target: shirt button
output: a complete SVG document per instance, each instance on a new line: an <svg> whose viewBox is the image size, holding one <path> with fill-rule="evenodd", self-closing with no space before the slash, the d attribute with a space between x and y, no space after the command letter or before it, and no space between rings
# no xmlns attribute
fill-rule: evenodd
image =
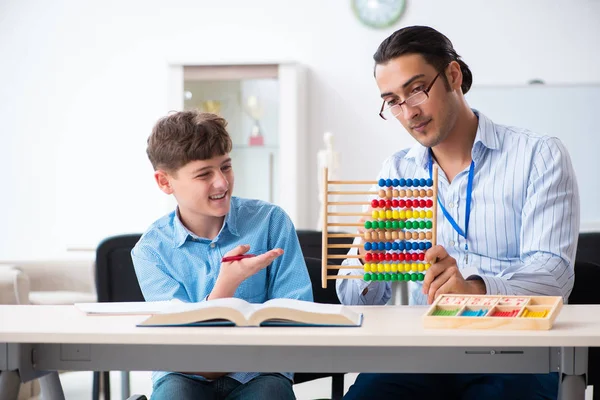
<svg viewBox="0 0 600 400"><path fill-rule="evenodd" d="M449 203L449 208L453 208L454 207L454 203L450 202L452 203Z"/></svg>
<svg viewBox="0 0 600 400"><path fill-rule="evenodd" d="M449 246L452 247L455 245L455 242L451 240L449 243Z"/></svg>
<svg viewBox="0 0 600 400"><path fill-rule="evenodd" d="M211 243L210 246L212 248L216 247L215 246L215 243Z"/></svg>

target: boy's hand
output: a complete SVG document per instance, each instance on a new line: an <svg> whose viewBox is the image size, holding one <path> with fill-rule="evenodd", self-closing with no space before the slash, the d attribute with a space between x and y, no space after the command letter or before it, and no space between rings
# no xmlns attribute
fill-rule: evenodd
<svg viewBox="0 0 600 400"><path fill-rule="evenodd" d="M425 255L425 260L436 260L427 271L423 283L423 293L427 295L429 304L433 303L436 297L441 294L486 294L486 288L484 282L480 280L465 280L457 265L456 260L448 254L444 247L437 245L427 251Z"/></svg>
<svg viewBox="0 0 600 400"><path fill-rule="evenodd" d="M285 252L281 249L277 248L257 256L229 262L222 262L221 269L214 288L208 298L209 299L232 297L240 284L246 279L269 265L278 257ZM241 245L225 254L225 257L236 256L246 254L250 249L250 245Z"/></svg>

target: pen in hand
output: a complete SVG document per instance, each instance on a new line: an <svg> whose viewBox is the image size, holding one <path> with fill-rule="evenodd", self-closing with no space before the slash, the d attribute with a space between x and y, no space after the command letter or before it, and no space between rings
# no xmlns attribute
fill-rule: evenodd
<svg viewBox="0 0 600 400"><path fill-rule="evenodd" d="M242 255L241 255L225 257L222 258L221 262L229 262L236 261L247 258L255 257L257 255L251 254L244 254Z"/></svg>

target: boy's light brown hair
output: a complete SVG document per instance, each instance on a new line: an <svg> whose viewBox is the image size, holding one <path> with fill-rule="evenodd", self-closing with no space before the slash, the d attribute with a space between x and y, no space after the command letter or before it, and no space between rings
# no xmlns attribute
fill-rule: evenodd
<svg viewBox="0 0 600 400"><path fill-rule="evenodd" d="M170 114L160 119L155 125L147 142L147 153L154 170L162 169L169 173L174 173L191 161L205 160L231 152L232 146L232 141L226 129L227 123L225 119L215 114L200 112L196 110L190 110Z"/></svg>

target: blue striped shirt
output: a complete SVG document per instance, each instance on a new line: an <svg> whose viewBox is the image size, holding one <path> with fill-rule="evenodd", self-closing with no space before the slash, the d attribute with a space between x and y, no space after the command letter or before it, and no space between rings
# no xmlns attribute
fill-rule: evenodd
<svg viewBox="0 0 600 400"><path fill-rule="evenodd" d="M562 296L566 302L574 284L574 265L580 218L580 203L577 183L570 158L564 146L558 139L533 133L523 129L496 124L474 109L479 119L477 131L471 155L475 165L468 239L468 265L465 261L465 239L456 232L438 207L438 232L437 243L445 247L451 257L455 258L464 278L479 276L484 281L488 295L545 295ZM398 152L385 160L378 178L429 178L429 156L427 147L417 144L411 148ZM391 298L391 283L341 279L336 284L338 296L343 304L384 304ZM439 170L438 193L440 200L452 217L464 231L466 193L468 174L467 167L450 183L441 169ZM422 294L422 282L409 282L409 304L427 304L427 297ZM363 274L362 269L341 269L339 275L352 275ZM355 266L362 265L358 259L345 259L342 265ZM356 254L358 249L352 249L348 254ZM367 295L360 295L368 285Z"/></svg>
<svg viewBox="0 0 600 400"><path fill-rule="evenodd" d="M232 197L230 210L218 235L212 240L196 236L182 225L176 210L156 221L144 234L131 253L137 277L146 302L177 299L187 302L203 302L213 289L220 270L221 258L229 251L240 244L250 244L250 253L261 254L274 248L282 248L285 252L270 265L241 283L233 296L254 303L262 303L273 298L289 298L309 301L313 300L311 283L295 229L290 218L280 207L262 201ZM245 383L256 377L259 373L232 373L228 375L240 382ZM152 378L154 383L169 372L154 372ZM293 373L284 373L290 380ZM197 379L205 379L199 376L192 376Z"/></svg>

